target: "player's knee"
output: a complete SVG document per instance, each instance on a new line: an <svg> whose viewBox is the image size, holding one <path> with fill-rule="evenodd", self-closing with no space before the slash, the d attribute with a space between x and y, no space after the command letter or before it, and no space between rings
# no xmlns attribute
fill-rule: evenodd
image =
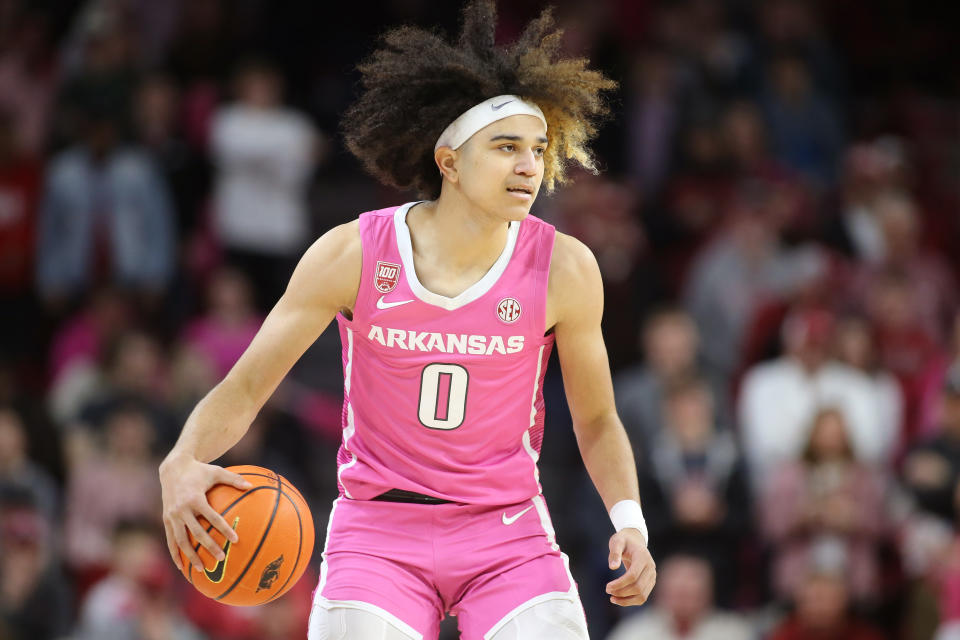
<svg viewBox="0 0 960 640"><path fill-rule="evenodd" d="M579 603L568 599L554 599L537 604L522 611L505 624L490 640L589 640L586 623L582 607Z"/></svg>
<svg viewBox="0 0 960 640"><path fill-rule="evenodd" d="M308 631L308 640L414 640L411 636L398 629L385 619L372 612L355 608L341 607L325 607L315 605L311 613Z"/></svg>

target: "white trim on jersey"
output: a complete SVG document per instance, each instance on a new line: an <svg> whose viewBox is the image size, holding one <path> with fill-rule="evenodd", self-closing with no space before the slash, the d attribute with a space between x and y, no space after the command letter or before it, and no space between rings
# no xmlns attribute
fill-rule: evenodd
<svg viewBox="0 0 960 640"><path fill-rule="evenodd" d="M321 559L320 576L316 592L317 594L321 594L326 582L328 568L326 558L326 552L329 544L330 534L333 524L334 514L340 499L339 496L332 504L328 520L323 550L321 554Z"/></svg>
<svg viewBox="0 0 960 640"><path fill-rule="evenodd" d="M355 433L354 412L353 414L352 404L349 400L352 370L353 348L353 331L347 327L348 345L348 350L347 363L345 367L344 383L346 394L345 394L347 414L347 425L344 431L344 437L343 444L344 448L351 456L352 460L340 466L337 472L337 476L347 498L353 498L342 479L341 475L344 471L357 463L357 457L349 449L349 440Z"/></svg>
<svg viewBox="0 0 960 640"><path fill-rule="evenodd" d="M539 458L539 454L532 446L530 438L530 429L535 425L536 419L536 404L543 361L543 353L546 345L541 345L537 357L537 367L534 381L531 405L530 419L528 429L524 431L522 438L522 442L524 449L533 461L534 477L537 486L538 494L541 490L539 480L539 470L537 465Z"/></svg>
<svg viewBox="0 0 960 640"><path fill-rule="evenodd" d="M533 606L550 600L559 599L568 600L573 602L582 609L582 604L579 597L575 582L569 568L569 559L567 555L561 552L561 557L570 586L567 592L549 592L536 596L516 607L503 617L488 631L483 636L484 640L491 640L499 630L518 614ZM553 550L559 550L556 540L555 532L550 519L547 508L542 496L538 495L531 499L540 520L541 525Z"/></svg>
<svg viewBox="0 0 960 640"><path fill-rule="evenodd" d="M505 270L514 251L520 227L520 221L510 221L508 231L507 240L502 252L494 264L481 279L453 298L440 295L428 290L419 282L414 266L412 243L409 229L405 220L407 213L412 206L422 201L405 203L394 212L394 222L398 248L408 284L413 292L421 301L449 310L455 310L478 299L490 290Z"/></svg>

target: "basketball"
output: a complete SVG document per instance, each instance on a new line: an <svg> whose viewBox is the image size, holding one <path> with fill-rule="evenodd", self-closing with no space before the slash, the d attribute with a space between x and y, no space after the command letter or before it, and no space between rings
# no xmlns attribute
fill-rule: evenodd
<svg viewBox="0 0 960 640"><path fill-rule="evenodd" d="M180 551L180 568L182 573L201 593L221 603L238 606L250 606L262 604L280 597L296 583L309 563L314 544L314 528L311 513L302 495L288 480L268 469L250 465L240 465L226 468L242 476L254 486L244 491L228 485L219 484L210 489L206 495L212 507L218 511L237 532L239 541L232 545L201 516L198 520L225 551L225 559L219 562L190 535L190 540L204 565L205 571L197 571Z"/></svg>

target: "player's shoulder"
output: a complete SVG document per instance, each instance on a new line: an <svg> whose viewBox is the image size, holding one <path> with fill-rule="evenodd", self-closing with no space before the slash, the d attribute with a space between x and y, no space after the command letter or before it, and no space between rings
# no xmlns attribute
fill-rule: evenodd
<svg viewBox="0 0 960 640"><path fill-rule="evenodd" d="M597 261L592 252L584 243L572 236L557 231L554 242L554 249L551 260L548 289L548 307L552 309L552 317L557 323L571 321L576 324L599 322L595 315L601 312L603 305L603 292L601 275Z"/></svg>
<svg viewBox="0 0 960 640"><path fill-rule="evenodd" d="M553 252L550 269L550 283L564 286L582 284L587 285L597 283L600 278L600 271L596 258L590 248L580 240L570 235L558 231L555 235Z"/></svg>

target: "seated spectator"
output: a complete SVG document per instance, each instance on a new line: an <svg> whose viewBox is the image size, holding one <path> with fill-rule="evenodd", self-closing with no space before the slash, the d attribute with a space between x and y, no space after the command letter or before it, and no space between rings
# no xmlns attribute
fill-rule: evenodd
<svg viewBox="0 0 960 640"><path fill-rule="evenodd" d="M864 286L870 287L864 294L877 340L880 365L895 375L899 383L904 401L903 426L899 440L902 449L918 440L916 434L920 431L918 423L925 386L944 358L943 351L937 340L922 324L922 318L916 310L913 290L918 286L906 273L897 269L891 269L879 273Z"/></svg>
<svg viewBox="0 0 960 640"><path fill-rule="evenodd" d="M941 418L940 414L941 404L940 399L945 380L950 370L956 365L960 365L960 310L954 315L945 351L940 356L928 369L929 375L922 382L917 431L914 435L920 440L927 439L939 431Z"/></svg>
<svg viewBox="0 0 960 640"><path fill-rule="evenodd" d="M69 632L71 619L71 594L68 585L55 560L53 534L50 524L33 502L32 494L22 490L16 496L8 492L0 500L0 637L21 640L60 640Z"/></svg>
<svg viewBox="0 0 960 640"><path fill-rule="evenodd" d="M92 588L81 609L77 640L202 640L203 636L180 613L181 607L175 594L179 577L175 576L156 527L148 523L137 521L119 521L112 534L110 557L110 573Z"/></svg>
<svg viewBox="0 0 960 640"><path fill-rule="evenodd" d="M746 332L759 306L777 298L786 298L821 276L827 266L824 255L814 246L785 247L780 244L782 195L777 189L763 183L751 181L741 186L726 212L727 223L714 240L702 249L691 269L685 285L684 304L696 321L701 334L704 365L720 377L729 377L735 373L743 355Z"/></svg>
<svg viewBox="0 0 960 640"><path fill-rule="evenodd" d="M941 430L939 434L914 447L905 458L903 466L903 481L914 496L920 508L952 524L958 522L958 511L954 497L960 482L960 366L955 366L948 372L941 395Z"/></svg>
<svg viewBox="0 0 960 640"><path fill-rule="evenodd" d="M154 336L139 330L127 330L104 343L99 361L82 372L86 379L76 381L71 390L77 396L69 400L75 408L70 422L63 425L67 430L68 457L74 461L90 454L90 439L116 406L132 402L149 412L151 422L157 431L158 447L163 448L173 443L180 427L175 421L167 402L166 362L162 348Z"/></svg>
<svg viewBox="0 0 960 640"><path fill-rule="evenodd" d="M838 322L835 333L835 358L841 363L859 371L869 378L875 392L875 401L879 409L879 417L887 423L880 431L896 435L896 441L902 440L904 415L903 394L897 379L882 365L874 333L870 324L865 317L852 315L843 318Z"/></svg>
<svg viewBox="0 0 960 640"><path fill-rule="evenodd" d="M808 439L808 430L816 413L825 406L835 407L843 416L855 459L871 463L886 461L890 454L896 434L884 432L890 423L879 415L875 389L870 380L860 372L830 359L829 347L832 340L834 321L832 314L821 310L808 310L789 314L782 329L785 354L778 359L752 367L744 378L739 403L742 443L750 468L753 487L766 486L773 470L783 463L800 458Z"/></svg>
<svg viewBox="0 0 960 640"><path fill-rule="evenodd" d="M717 431L713 415L711 394L705 383L695 378L676 382L667 392L665 407L665 428L656 438L647 461L641 464L640 483L642 503L646 512L653 550L658 557L667 557L675 553L693 553L709 561L715 578L720 606L730 606L737 592L737 552L750 524L749 488L745 469L730 431Z"/></svg>
<svg viewBox="0 0 960 640"><path fill-rule="evenodd" d="M632 367L617 374L614 380L618 414L638 452L647 452L663 431L663 397L667 388L677 381L699 374L697 360L699 344L699 333L693 320L682 308L667 306L653 312L645 322L642 332L642 341L645 358L644 364ZM718 380L712 387L714 403L720 426L727 427L726 389Z"/></svg>
<svg viewBox="0 0 960 640"><path fill-rule="evenodd" d="M794 598L795 612L774 630L769 640L883 640L884 636L850 611L850 593L846 572L846 558L842 547L826 541L813 552L804 570Z"/></svg>
<svg viewBox="0 0 960 640"><path fill-rule="evenodd" d="M83 461L73 470L67 487L65 535L67 561L80 575L80 581L97 579L108 567L112 552L111 537L114 528L120 520L137 518L159 520L161 512L160 491L156 470L159 463L150 448L156 439L156 428L150 421L149 414L134 403L115 407L104 422L102 443L94 457Z"/></svg>
<svg viewBox="0 0 960 640"><path fill-rule="evenodd" d="M783 600L790 600L798 587L805 567L823 539L828 538L844 552L851 596L859 602L872 601L878 596L878 546L888 529L884 497L885 487L882 476L855 460L842 413L834 409L824 409L814 418L805 452L800 460L781 464L771 474L763 492L760 514L763 532L772 548L774 592Z"/></svg>
<svg viewBox="0 0 960 640"><path fill-rule="evenodd" d="M248 346L259 329L263 319L255 310L250 284L240 272L225 267L214 274L207 288L207 312L189 323L183 333L183 343L208 359L218 380L224 378Z"/></svg>
<svg viewBox="0 0 960 640"><path fill-rule="evenodd" d="M19 489L30 494L39 511L51 526L60 521L59 514L60 502L59 490L52 476L43 468L33 462L28 455L28 442L26 426L19 413L12 408L0 405L0 493L12 489Z"/></svg>
<svg viewBox="0 0 960 640"><path fill-rule="evenodd" d="M640 613L632 615L621 621L605 640L633 640L637 639L676 640L750 640L756 636L750 627L738 616L716 612L713 607L714 590L709 563L694 556L675 556L665 562L659 572L659 577L652 607L646 607Z"/></svg>
<svg viewBox="0 0 960 640"><path fill-rule="evenodd" d="M903 280L909 285L904 293L908 301L906 306L910 311L910 317L921 331L938 342L945 337L948 326L958 305L956 282L943 256L938 252L922 244L922 213L916 200L907 192L886 189L875 195L873 205L879 227L882 252L877 262L862 265L853 289L852 294L868 307L869 300L861 297L873 291L875 281L887 279L890 274L901 274Z"/></svg>

